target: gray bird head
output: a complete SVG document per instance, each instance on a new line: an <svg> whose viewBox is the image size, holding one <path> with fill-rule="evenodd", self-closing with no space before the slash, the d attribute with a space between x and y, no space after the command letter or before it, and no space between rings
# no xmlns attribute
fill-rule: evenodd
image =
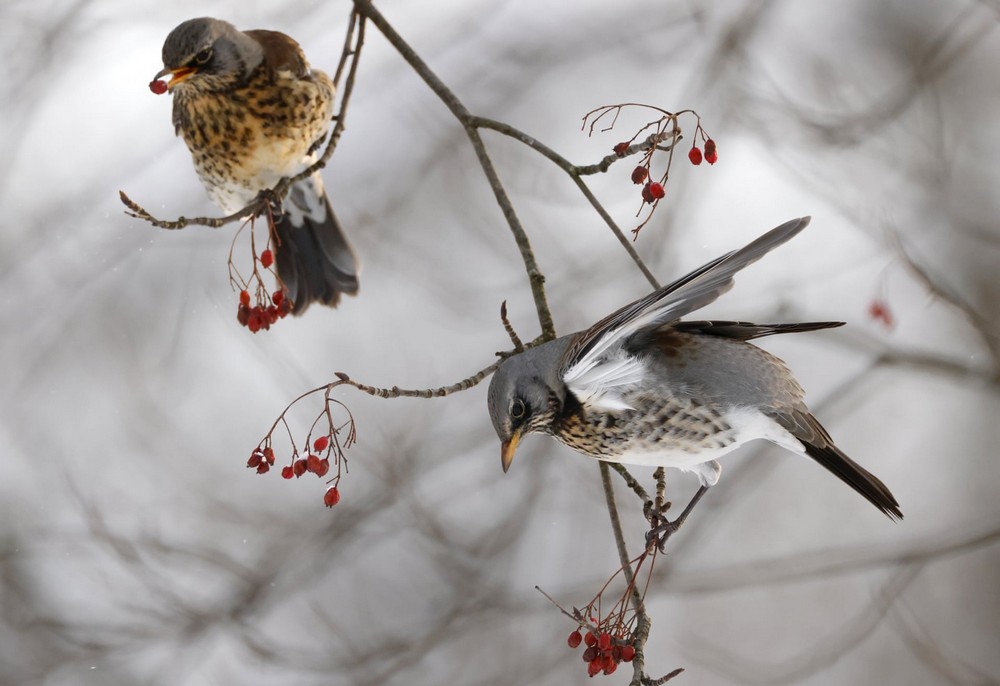
<svg viewBox="0 0 1000 686"><path fill-rule="evenodd" d="M153 79L158 79L169 74L171 78L167 85L170 90L179 87L207 92L224 90L246 78L263 59L263 51L259 43L237 29L230 23L212 18L204 17L185 21L174 29L165 40L162 51L164 67Z"/></svg>
<svg viewBox="0 0 1000 686"><path fill-rule="evenodd" d="M561 410L565 398L566 388L559 377L561 369L560 361L568 343L568 338L560 338L511 357L503 362L492 377L488 392L488 409L495 430L501 441L501 461L504 472L508 471L521 437L527 433L548 431L555 416Z"/></svg>

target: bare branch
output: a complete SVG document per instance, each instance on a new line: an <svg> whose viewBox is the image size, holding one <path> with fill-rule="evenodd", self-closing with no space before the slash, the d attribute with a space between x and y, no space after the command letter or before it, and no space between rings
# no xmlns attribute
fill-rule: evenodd
<svg viewBox="0 0 1000 686"><path fill-rule="evenodd" d="M351 386L370 395L382 398L399 398L403 397L418 398L425 398L442 397L466 390L478 384L485 378L494 372L502 361L498 360L475 374L451 385L436 388L418 389L403 389L396 386L389 388L381 388L360 383L351 379L347 374L340 372L336 373L338 380L322 388L331 388L343 384Z"/></svg>
<svg viewBox="0 0 1000 686"><path fill-rule="evenodd" d="M659 282L648 268L627 237L596 197L581 176L588 174L606 171L620 156L616 154L605 157L600 164L583 167L574 165L550 148L536 139L508 124L484 117L472 117L472 123L477 127L490 129L517 140L550 160L566 172L605 222L630 257L653 287L658 288ZM660 142L657 134L651 134L643 144L629 146L623 156L651 150Z"/></svg>

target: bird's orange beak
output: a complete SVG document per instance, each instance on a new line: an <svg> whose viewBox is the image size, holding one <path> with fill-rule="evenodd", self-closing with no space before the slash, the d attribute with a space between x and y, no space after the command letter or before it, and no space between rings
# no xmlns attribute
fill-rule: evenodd
<svg viewBox="0 0 1000 686"><path fill-rule="evenodd" d="M504 473L507 473L512 462L521 436L520 432L515 432L509 440L501 442L501 462Z"/></svg>
<svg viewBox="0 0 1000 686"><path fill-rule="evenodd" d="M164 76L171 75L171 79L167 83L168 89L175 87L194 74L197 70L192 67L180 67L175 69L165 68L156 74L154 81L159 79Z"/></svg>

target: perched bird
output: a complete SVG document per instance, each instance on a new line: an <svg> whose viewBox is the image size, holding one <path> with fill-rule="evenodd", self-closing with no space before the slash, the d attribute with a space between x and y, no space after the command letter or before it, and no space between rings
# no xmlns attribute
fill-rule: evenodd
<svg viewBox="0 0 1000 686"><path fill-rule="evenodd" d="M618 310L586 330L564 336L507 358L498 368L488 390L488 411L501 443L501 463L506 473L522 435L535 432L548 434L577 451L600 460L646 466L672 467L697 474L702 486L685 513L721 475L718 458L749 441L762 438L817 461L891 518L903 518L897 500L882 482L843 453L803 402L803 390L781 360L747 341L773 334L818 330L843 325L836 322L761 325L735 321L680 321L682 317L710 303L732 287L734 274L799 233L810 222L808 217L786 222L741 249L725 254L691 273Z"/></svg>
<svg viewBox="0 0 1000 686"><path fill-rule="evenodd" d="M197 18L183 22L168 35L162 49L164 68L153 80L170 75L167 87L173 96L173 126L189 148L198 175L214 203L226 213L236 212L255 200L260 192L270 190L281 178L295 175L315 162L333 115L334 85L325 72L311 70L298 43L283 33L265 30L239 31L230 23L212 18ZM301 313L312 301L335 307L341 293L354 294L358 290L357 261L336 219L318 171L291 187L279 215L275 217L275 258L278 274L294 312Z"/></svg>

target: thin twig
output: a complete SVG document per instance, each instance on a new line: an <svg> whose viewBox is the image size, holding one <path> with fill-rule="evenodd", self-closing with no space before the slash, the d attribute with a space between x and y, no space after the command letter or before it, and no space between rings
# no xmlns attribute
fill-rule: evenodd
<svg viewBox="0 0 1000 686"><path fill-rule="evenodd" d="M519 353L525 350L525 346L511 324L507 316L507 307L506 300L504 300L501 305L501 310L500 314L502 323L514 347L514 354Z"/></svg>
<svg viewBox="0 0 1000 686"><path fill-rule="evenodd" d="M634 491L641 501L646 502L653 502L644 488L620 462L609 463L610 468L615 470L625 481L628 486Z"/></svg>
<svg viewBox="0 0 1000 686"><path fill-rule="evenodd" d="M924 286L930 294L955 308L964 315L984 341L991 353L994 378L1000 380L1000 339L992 332L993 326L975 307L959 295L947 288L931 275L928 271L914 259L906 248L897 231L890 229L888 233L893 247L904 265Z"/></svg>
<svg viewBox="0 0 1000 686"><path fill-rule="evenodd" d="M616 504L608 463L601 460L599 464L602 484L610 517L611 525L624 577L631 591L630 599L636 615L636 628L632 635L635 654L632 664L634 675L631 683L635 686L640 686L644 672L644 648L650 629L651 623L640 594L634 583L634 574L626 546L622 527Z"/></svg>
<svg viewBox="0 0 1000 686"><path fill-rule="evenodd" d="M383 388L372 386L355 381L343 372L336 372L338 380L327 385L331 388L343 384L351 386L370 395L383 398L398 398L402 397L425 398L442 397L466 390L475 386L488 376L494 372L501 362L499 360L471 376L451 385L436 388L420 389L403 389L396 386L389 388Z"/></svg>
<svg viewBox="0 0 1000 686"><path fill-rule="evenodd" d="M518 141L547 158L568 174L595 210L601 217L633 261L654 288L659 288L660 284L639 255L630 241L593 193L587 184L581 177L584 175L604 172L616 161L622 158L615 154L609 155L596 165L580 166L574 165L567 159L533 137L508 124L484 117L472 117L472 122L475 126L492 130L512 138ZM631 145L622 157L649 150L659 143L657 135L653 133L644 143Z"/></svg>

